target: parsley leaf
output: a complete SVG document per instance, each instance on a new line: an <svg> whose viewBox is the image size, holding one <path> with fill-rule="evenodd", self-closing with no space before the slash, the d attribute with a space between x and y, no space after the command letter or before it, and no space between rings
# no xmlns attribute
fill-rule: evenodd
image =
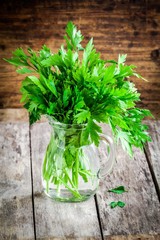
<svg viewBox="0 0 160 240"><path fill-rule="evenodd" d="M25 67L21 68L17 70L15 71L20 74L24 74L33 73L34 71Z"/></svg>
<svg viewBox="0 0 160 240"><path fill-rule="evenodd" d="M112 192L117 194L121 194L125 192L127 192L124 187L125 186L119 186L119 187L112 189L108 190L108 192Z"/></svg>
<svg viewBox="0 0 160 240"><path fill-rule="evenodd" d="M67 45L67 48L71 50L83 50L82 45L81 47L81 42L83 39L83 37L80 31L81 30L77 31L77 29L73 23L72 22L68 22L66 29L66 32L68 36L66 36L64 37L66 41Z"/></svg>
<svg viewBox="0 0 160 240"><path fill-rule="evenodd" d="M108 205L112 208L114 208L118 206L118 207L123 208L125 205L125 203L121 201L116 201L118 202L112 202Z"/></svg>

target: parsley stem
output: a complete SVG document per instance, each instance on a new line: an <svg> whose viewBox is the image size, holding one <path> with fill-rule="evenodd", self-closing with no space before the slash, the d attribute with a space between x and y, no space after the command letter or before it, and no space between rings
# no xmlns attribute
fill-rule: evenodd
<svg viewBox="0 0 160 240"><path fill-rule="evenodd" d="M75 184L78 189L78 182L79 168L79 150L77 150L76 153L75 166Z"/></svg>
<svg viewBox="0 0 160 240"><path fill-rule="evenodd" d="M66 169L65 168L65 172L72 187L73 188L75 188L75 186L68 173Z"/></svg>

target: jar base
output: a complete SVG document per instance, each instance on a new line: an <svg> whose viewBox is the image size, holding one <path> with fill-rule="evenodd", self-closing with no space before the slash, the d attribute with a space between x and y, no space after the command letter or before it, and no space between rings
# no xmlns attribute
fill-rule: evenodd
<svg viewBox="0 0 160 240"><path fill-rule="evenodd" d="M79 196L76 196L78 197L72 195L69 191L65 190L65 189L60 191L60 193L57 192L57 190L51 189L48 190L48 191L45 189L43 189L44 193L50 198L53 200L60 202L71 202L69 203L76 202L81 202L85 201L89 199L95 194L97 189L93 190L79 190Z"/></svg>

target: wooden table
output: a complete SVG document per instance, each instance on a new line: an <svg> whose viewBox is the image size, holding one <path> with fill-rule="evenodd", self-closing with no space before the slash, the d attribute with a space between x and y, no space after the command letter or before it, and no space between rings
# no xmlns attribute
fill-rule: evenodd
<svg viewBox="0 0 160 240"><path fill-rule="evenodd" d="M48 126L46 122L37 123L30 128L27 115L24 110L9 109L7 110L0 110L0 159L0 240L7 239L25 240L34 239L46 240L57 239L81 239L134 240L156 240L160 239L160 206L159 202L160 196L160 121L147 121L150 127L150 131L153 141L147 144L144 152L134 149L134 159L129 159L126 153L123 152L121 147L117 147L117 162L112 173L103 180L96 195L86 202L78 203L61 203L55 202L45 196L42 191L41 180L41 164L43 156L49 137ZM123 184L129 191L121 195L116 195L107 191L109 189ZM125 201L126 205L124 208L120 208L110 209L109 202L119 200ZM104 132L108 131L106 126L103 125Z"/></svg>

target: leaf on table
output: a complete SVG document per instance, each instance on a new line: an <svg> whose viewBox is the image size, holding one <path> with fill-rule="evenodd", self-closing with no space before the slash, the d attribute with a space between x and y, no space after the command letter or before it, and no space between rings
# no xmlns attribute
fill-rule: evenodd
<svg viewBox="0 0 160 240"><path fill-rule="evenodd" d="M121 194L125 192L127 192L127 189L126 191L124 186L120 186L109 190L108 191L108 192L112 192L117 194Z"/></svg>
<svg viewBox="0 0 160 240"><path fill-rule="evenodd" d="M112 209L118 206L119 207L123 208L126 204L125 203L121 201L117 201L117 202L114 201L109 204L109 205Z"/></svg>
<svg viewBox="0 0 160 240"><path fill-rule="evenodd" d="M120 201L118 201L117 205L122 208L126 205L124 202Z"/></svg>

